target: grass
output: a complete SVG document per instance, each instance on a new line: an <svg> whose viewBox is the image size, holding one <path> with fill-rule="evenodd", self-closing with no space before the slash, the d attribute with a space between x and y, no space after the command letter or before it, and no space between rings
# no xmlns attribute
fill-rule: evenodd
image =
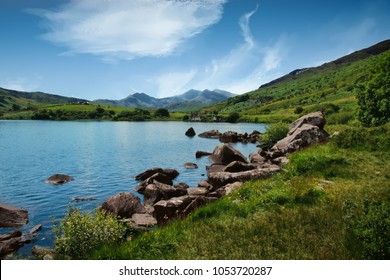
<svg viewBox="0 0 390 280"><path fill-rule="evenodd" d="M347 148L342 147L334 140L325 145L312 147L290 156L290 163L285 166L285 171L269 179L249 182L234 193L216 202L199 209L184 220L175 222L151 232L138 236L134 240L115 246L104 246L93 252L89 257L95 259L385 259L390 257L390 218L390 178L388 174L390 167L390 150L360 149L368 144L363 139L361 143ZM349 129L344 126L330 126L329 131L345 131ZM383 128L389 137L390 127Z"/></svg>

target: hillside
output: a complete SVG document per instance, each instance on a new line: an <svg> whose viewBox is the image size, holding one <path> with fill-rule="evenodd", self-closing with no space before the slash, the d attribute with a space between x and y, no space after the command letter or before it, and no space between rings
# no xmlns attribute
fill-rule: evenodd
<svg viewBox="0 0 390 280"><path fill-rule="evenodd" d="M212 91L208 90L203 90L203 91L191 89L183 94L171 97L161 98L155 98L144 93L136 93L120 100L99 99L92 102L96 104L129 108L166 108L173 111L193 110L224 100L233 96L234 95L229 92L217 89Z"/></svg>
<svg viewBox="0 0 390 280"><path fill-rule="evenodd" d="M328 113L338 113L328 119L337 123L339 118L345 118L345 121L352 119L356 104L356 90L370 78L370 73L378 61L384 59L390 48L390 40L386 40L368 48L364 49L317 67L297 69L282 77L263 85L251 92L231 98L225 101L214 104L199 111L199 115L206 119L217 114L226 115L236 112L241 116L240 121L263 122L291 121L299 114L321 109L325 109Z"/></svg>

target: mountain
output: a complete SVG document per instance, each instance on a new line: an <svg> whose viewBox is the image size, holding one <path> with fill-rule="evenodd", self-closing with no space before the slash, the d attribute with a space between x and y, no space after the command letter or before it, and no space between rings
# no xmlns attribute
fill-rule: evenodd
<svg viewBox="0 0 390 280"><path fill-rule="evenodd" d="M155 98L148 95L144 93L137 93L130 95L124 99L118 100L114 100L102 99L94 100L93 103L97 104L114 106L125 107L132 107L155 108L166 108L173 111L198 109L207 105L227 99L235 95L229 92L217 89L213 90L203 90L203 91L191 89L183 94L171 97L161 98Z"/></svg>
<svg viewBox="0 0 390 280"><path fill-rule="evenodd" d="M80 104L84 103L89 102L88 100L51 94L40 92L27 92L8 89L2 88L0 86L0 111L5 112L5 111L14 110L24 109L28 108L32 109L43 105L60 104Z"/></svg>
<svg viewBox="0 0 390 280"><path fill-rule="evenodd" d="M378 63L388 60L390 56L390 39L352 53L317 67L303 68L297 69L277 79L262 85L256 90L210 105L201 109L198 114L206 118L216 112L221 115L228 115L234 112L241 116L240 121L273 122L294 120L298 115L318 110L325 110L329 115L329 121L335 123L344 123L354 119L357 106L356 94L359 90L370 82L377 70Z"/></svg>

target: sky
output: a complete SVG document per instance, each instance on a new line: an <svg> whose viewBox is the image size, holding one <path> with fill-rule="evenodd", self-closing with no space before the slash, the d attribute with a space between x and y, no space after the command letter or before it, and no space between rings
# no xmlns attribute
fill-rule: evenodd
<svg viewBox="0 0 390 280"><path fill-rule="evenodd" d="M102 98L109 99L120 99L136 92L142 92L158 98L179 95L191 89L223 89L239 95L256 89L261 85L299 68L317 66L340 57L390 38L390 1L386 0L57 0L0 0L0 87L25 91L38 91L93 100Z"/></svg>

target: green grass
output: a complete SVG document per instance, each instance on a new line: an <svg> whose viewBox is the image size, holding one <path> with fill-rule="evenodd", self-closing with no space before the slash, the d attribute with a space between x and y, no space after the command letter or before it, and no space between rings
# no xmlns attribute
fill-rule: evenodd
<svg viewBox="0 0 390 280"><path fill-rule="evenodd" d="M249 182L233 194L198 210L182 221L177 221L117 246L105 246L93 252L89 257L95 259L385 259L390 257L390 220L388 215L390 211L390 154L389 150L361 149L370 142L368 137L366 141L348 148L340 147L339 142L333 141L325 145L316 146L291 155L289 164L284 167L285 171L269 179ZM328 131L348 131L347 126L331 126ZM383 128L389 139L390 127ZM347 132L344 137L349 137Z"/></svg>

